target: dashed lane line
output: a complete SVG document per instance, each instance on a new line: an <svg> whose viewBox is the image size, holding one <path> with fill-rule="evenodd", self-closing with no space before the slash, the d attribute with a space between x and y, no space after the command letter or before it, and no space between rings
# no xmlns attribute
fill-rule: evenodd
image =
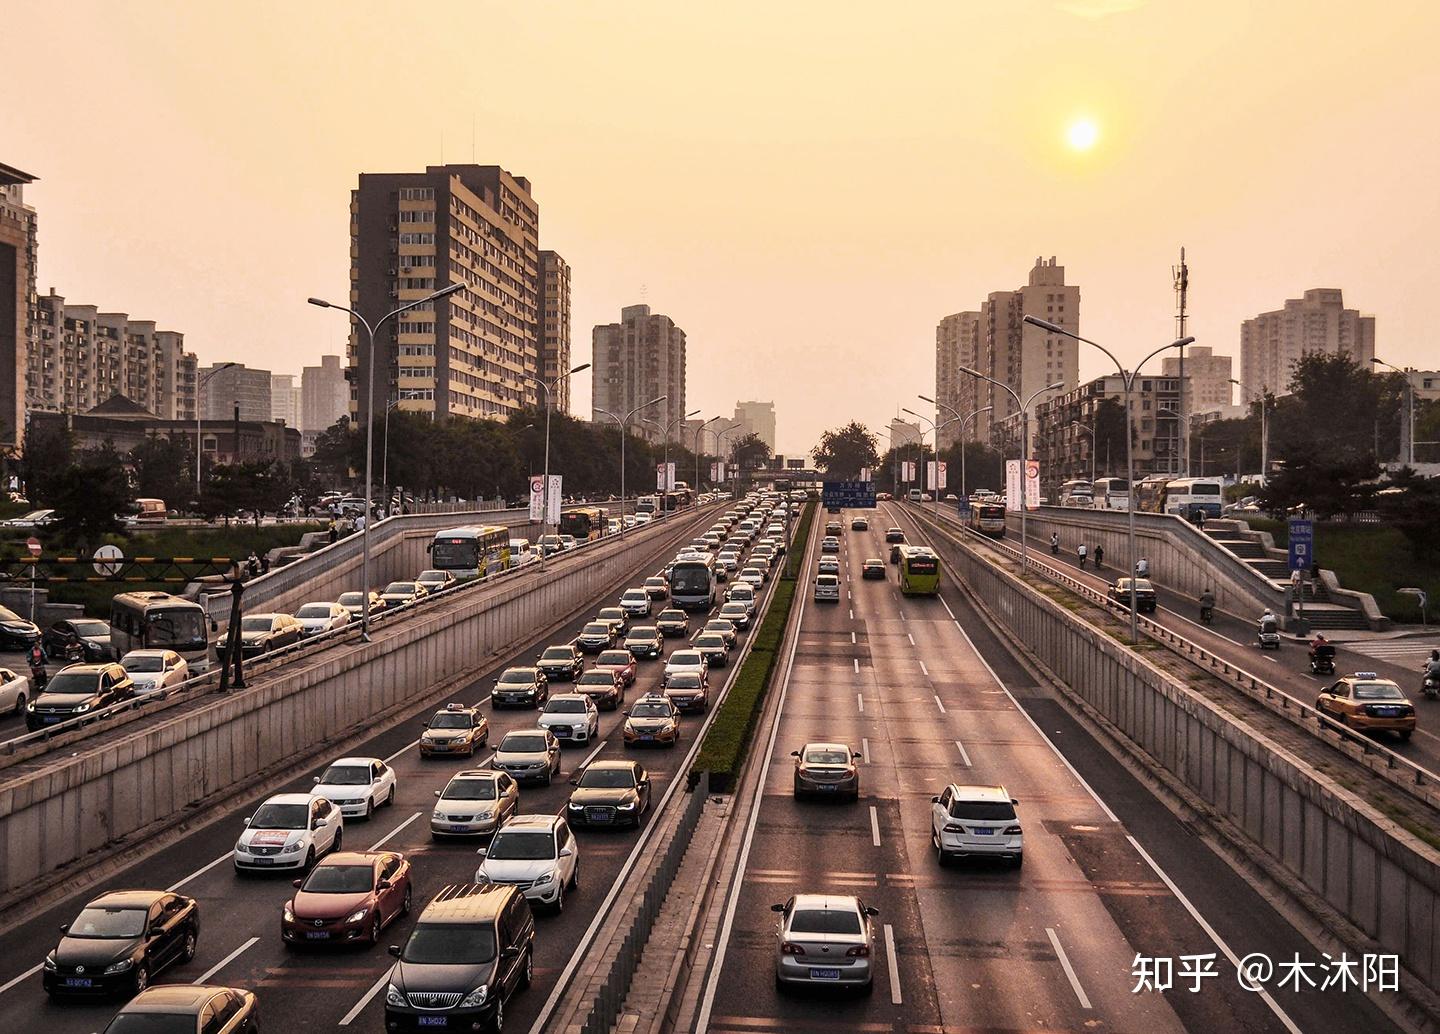
<svg viewBox="0 0 1440 1034"><path fill-rule="evenodd" d="M259 936L253 936L239 946L191 983L195 985L205 984L211 977L258 942Z"/></svg>
<svg viewBox="0 0 1440 1034"><path fill-rule="evenodd" d="M898 964L896 953L893 929L892 924L884 924L883 928L890 982L892 1004L897 1005L903 1004L902 996L899 979Z"/></svg>
<svg viewBox="0 0 1440 1034"><path fill-rule="evenodd" d="M864 702L863 693L857 692L857 708L859 713L864 714Z"/></svg>
<svg viewBox="0 0 1440 1034"><path fill-rule="evenodd" d="M862 760L866 765L871 764L869 743L868 738L862 738Z"/></svg>
<svg viewBox="0 0 1440 1034"><path fill-rule="evenodd" d="M870 805L869 810L873 846L877 848L881 846L880 832L878 818L878 814L876 806Z"/></svg>
<svg viewBox="0 0 1440 1034"><path fill-rule="evenodd" d="M938 696L938 694L933 694L932 697L941 714L946 714L948 713L942 700Z"/></svg>
<svg viewBox="0 0 1440 1034"><path fill-rule="evenodd" d="M1090 1010L1092 1006L1058 937L1053 929L1047 927L1046 932L1062 967L1082 1008Z"/></svg>
<svg viewBox="0 0 1440 1034"><path fill-rule="evenodd" d="M954 741L963 763L968 768L972 768L973 764L962 742L958 740Z"/></svg>
<svg viewBox="0 0 1440 1034"><path fill-rule="evenodd" d="M415 812L397 825L372 845L370 851L378 851L383 845L394 837L412 822L421 817L422 812Z"/></svg>

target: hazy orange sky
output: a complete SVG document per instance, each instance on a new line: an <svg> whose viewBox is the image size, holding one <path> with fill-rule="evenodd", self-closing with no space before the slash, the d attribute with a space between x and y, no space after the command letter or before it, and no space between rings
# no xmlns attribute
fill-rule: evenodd
<svg viewBox="0 0 1440 1034"><path fill-rule="evenodd" d="M1239 322L1311 287L1343 287L1347 304L1377 316L1377 354L1394 363L1440 367L1433 311L1440 235L1440 74L1433 57L1440 7L1432 3L1183 3L1113 0L911 3L466 2L457 4L11 2L6 8L0 159L41 177L26 195L40 211L40 287L180 330L203 363L229 358L287 373L343 347L346 327L336 315L305 306L306 296L346 297L348 193L360 171L408 171L445 160L498 164L531 180L541 211L541 241L573 264L576 362L590 359L590 328L643 299L687 330L689 406L727 415L737 398L776 399L781 452L808 450L821 430L855 416L877 426L934 386L934 325L943 314L977 307L987 292L1020 286L1037 255L1056 255L1082 291L1081 330L1131 359L1174 335L1170 267L1183 243L1191 263L1192 334L1239 361ZM1093 119L1100 139L1088 153L1069 149L1065 132L1077 118ZM577 377L575 411L589 415L589 380ZM1087 347L1081 375L1105 369Z"/></svg>

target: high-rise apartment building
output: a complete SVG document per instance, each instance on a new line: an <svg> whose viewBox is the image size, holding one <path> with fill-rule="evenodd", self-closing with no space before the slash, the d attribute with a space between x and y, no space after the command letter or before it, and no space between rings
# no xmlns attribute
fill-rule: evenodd
<svg viewBox="0 0 1440 1034"><path fill-rule="evenodd" d="M418 173L362 174L351 201L351 305L371 319L451 283L465 284L464 290L404 313L381 328L375 344L377 365L374 407L378 412L398 397L401 407L443 417L504 418L535 402L539 391L527 377L539 374L539 213L528 181L497 166L442 165ZM365 393L369 383L368 341L357 331L349 345L353 412L364 422L372 406Z"/></svg>
<svg viewBox="0 0 1440 1034"><path fill-rule="evenodd" d="M236 405L239 404L239 417L242 421L267 422L272 419L272 375L270 371L249 368L237 363L232 365L216 364L198 371L199 380L205 385L201 391L203 419L215 421L233 419Z"/></svg>
<svg viewBox="0 0 1440 1034"><path fill-rule="evenodd" d="M922 430L919 424L896 417L891 420L889 427L889 448L894 449L906 446L917 445L921 442Z"/></svg>
<svg viewBox="0 0 1440 1034"><path fill-rule="evenodd" d="M966 421L965 430L970 441L978 439L972 426L978 419L985 427L987 414L980 414L973 420L968 419L976 410L989 402L976 403L986 385L970 375L960 372L960 366L983 371L987 365L983 354L979 312L967 311L944 316L936 327L936 399L938 403L935 419L938 426L943 426L939 434L941 449L947 448L960 439L962 429L959 421L945 425L957 416Z"/></svg>
<svg viewBox="0 0 1440 1034"><path fill-rule="evenodd" d="M669 316L652 313L648 304L623 307L620 323L595 326L592 333L593 358L592 411L604 410L621 418L651 399L666 396L665 400L640 412L637 416L670 428L671 439L678 440L682 417L686 412L686 335ZM653 425L636 423L632 430L636 435L658 442L662 435ZM604 419L596 411L594 419Z"/></svg>
<svg viewBox="0 0 1440 1034"><path fill-rule="evenodd" d="M290 427L301 428L303 424L302 407L302 386L296 383L297 378L293 375L271 374L271 419L285 424Z"/></svg>
<svg viewBox="0 0 1440 1034"><path fill-rule="evenodd" d="M747 433L755 434L774 452L776 448L776 418L774 402L765 401L738 401L735 406L734 421L743 425Z"/></svg>
<svg viewBox="0 0 1440 1034"><path fill-rule="evenodd" d="M125 313L103 312L96 306L68 302L53 289L37 299L26 382L30 405L35 409L74 414L84 413L121 394L145 411L167 420L195 419L196 355L185 351L183 333L158 329L154 321L133 319Z"/></svg>
<svg viewBox="0 0 1440 1034"><path fill-rule="evenodd" d="M15 445L23 440L26 405L27 360L32 339L36 291L37 219L35 210L24 203L23 188L36 177L0 162L0 444Z"/></svg>
<svg viewBox="0 0 1440 1034"><path fill-rule="evenodd" d="M1242 402L1251 402L1266 392L1281 395L1289 393L1294 364L1305 354L1319 352L1344 354L1367 368L1375 354L1375 318L1344 307L1341 289L1313 289L1304 291L1302 299L1288 299L1282 309L1264 313L1243 322L1241 330L1241 382Z"/></svg>
<svg viewBox="0 0 1440 1034"><path fill-rule="evenodd" d="M1224 355L1215 355L1210 347L1191 345L1184 350L1184 377L1187 382L1185 408L1190 414L1217 410L1230 405L1232 397L1232 357ZM1167 378L1180 378L1180 356L1166 356L1162 363L1162 375Z"/></svg>
<svg viewBox="0 0 1440 1034"><path fill-rule="evenodd" d="M540 251L539 256L540 275L538 307L540 315L538 332L540 355L540 375L547 384L558 382L549 404L563 414L570 412L570 378L559 379L572 365L571 271L567 262L556 251Z"/></svg>
<svg viewBox="0 0 1440 1034"><path fill-rule="evenodd" d="M302 368L300 416L302 430L308 432L322 432L349 413L351 390L341 358L337 355L321 355L321 366Z"/></svg>

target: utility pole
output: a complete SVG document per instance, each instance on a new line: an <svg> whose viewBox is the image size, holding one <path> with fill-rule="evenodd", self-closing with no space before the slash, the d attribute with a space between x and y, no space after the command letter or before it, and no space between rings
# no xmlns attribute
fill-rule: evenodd
<svg viewBox="0 0 1440 1034"><path fill-rule="evenodd" d="M1178 409L1180 420L1179 440L1181 460L1180 473L1181 477L1188 477L1190 472L1188 440L1188 413L1186 401L1185 352L1182 347L1179 351L1179 394ZM1178 266L1172 267L1172 277L1177 299L1177 340L1186 337L1188 282L1188 269L1185 259L1185 250L1183 245L1180 250L1180 261Z"/></svg>

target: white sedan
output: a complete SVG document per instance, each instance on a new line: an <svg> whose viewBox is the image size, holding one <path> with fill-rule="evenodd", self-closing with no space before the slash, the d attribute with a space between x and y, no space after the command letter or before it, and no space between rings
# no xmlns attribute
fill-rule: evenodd
<svg viewBox="0 0 1440 1034"><path fill-rule="evenodd" d="M346 818L370 818L378 807L394 803L397 781L394 770L380 759L364 757L346 757L331 763L322 774L314 779L315 785L310 797L326 798L337 807Z"/></svg>
<svg viewBox="0 0 1440 1034"><path fill-rule="evenodd" d="M311 636L330 631L347 625L351 620L351 613L349 609L337 602L310 602L301 606L294 615L300 624L302 636Z"/></svg>
<svg viewBox="0 0 1440 1034"><path fill-rule="evenodd" d="M191 678L188 662L174 651L163 649L141 649L131 651L121 658L120 664L130 675L137 694L156 692L165 693Z"/></svg>
<svg viewBox="0 0 1440 1034"><path fill-rule="evenodd" d="M340 810L327 799L300 793L287 793L269 797L245 823L245 828L233 850L233 861L236 872L293 869L308 870L322 855L342 848L343 820Z"/></svg>
<svg viewBox="0 0 1440 1034"><path fill-rule="evenodd" d="M704 655L697 649L681 649L673 652L667 661L662 678L662 686L667 684L672 677L681 673L697 674L703 681L708 680L708 665Z"/></svg>
<svg viewBox="0 0 1440 1034"><path fill-rule="evenodd" d="M0 712L19 715L24 713L26 704L31 695L29 677L19 675L9 668L0 668Z"/></svg>

